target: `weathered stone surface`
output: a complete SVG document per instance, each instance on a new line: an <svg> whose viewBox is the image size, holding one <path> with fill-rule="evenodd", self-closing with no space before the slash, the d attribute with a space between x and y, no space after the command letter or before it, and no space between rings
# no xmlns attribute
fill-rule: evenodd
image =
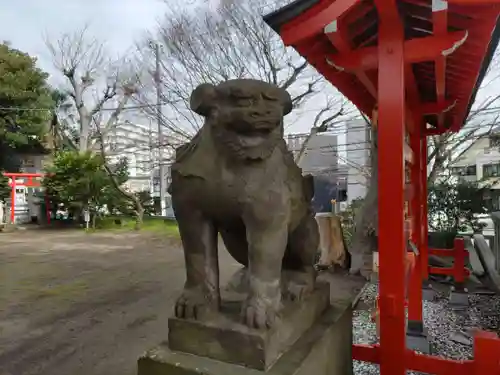
<svg viewBox="0 0 500 375"><path fill-rule="evenodd" d="M464 236L464 241L465 249L467 250L468 254L469 262L472 268L473 274L476 276L480 277L484 275L485 274L485 270L479 258L479 256L473 243L470 236Z"/></svg>
<svg viewBox="0 0 500 375"><path fill-rule="evenodd" d="M173 351L166 344L148 352L138 360L138 375L260 375L264 374L273 375L352 375L352 310L350 303L331 307L325 312L312 328L308 331L266 371L258 370L194 355ZM246 343L242 342L234 345L237 349L243 350Z"/></svg>
<svg viewBox="0 0 500 375"><path fill-rule="evenodd" d="M493 254L483 235L475 234L473 237L474 241L474 245L476 250L480 261L485 271L485 273L480 279L483 284L489 288L497 293L500 293L500 276L497 272L495 268L495 259Z"/></svg>
<svg viewBox="0 0 500 375"><path fill-rule="evenodd" d="M201 320L219 309L219 280L217 234L221 236L227 250L237 261L251 270L248 295L241 309L248 327L265 328L272 326L281 304L280 281L282 270L302 272L301 281L291 280L289 291L298 299L313 291L315 279L314 261L319 241L319 234L311 204L314 191L312 176L303 176L283 138L283 117L292 111L292 99L285 89L269 83L251 79L237 79L223 82L217 85L202 84L192 92L190 100L191 109L205 118L205 123L191 141L177 149L172 171L172 182L170 186L173 207L182 239L186 262L186 285L176 304L175 313L177 317Z"/></svg>
<svg viewBox="0 0 500 375"><path fill-rule="evenodd" d="M220 312L204 322L194 320L173 318L169 319L169 345L171 350L188 353L262 370L268 369L279 357L286 350L294 344L305 331L309 330L330 305L330 287L328 283L321 282L316 285L315 290L302 301L285 301L277 322L270 330L262 330L252 329L241 323L240 310L245 297L243 292L245 288L237 284L237 289L227 291L223 299Z"/></svg>
<svg viewBox="0 0 500 375"><path fill-rule="evenodd" d="M341 217L333 213L317 213L315 217L318 224L320 236L320 253L321 255L318 263L316 266L320 269L326 269L335 266L339 266L343 268L347 267L349 262L347 250L342 230Z"/></svg>

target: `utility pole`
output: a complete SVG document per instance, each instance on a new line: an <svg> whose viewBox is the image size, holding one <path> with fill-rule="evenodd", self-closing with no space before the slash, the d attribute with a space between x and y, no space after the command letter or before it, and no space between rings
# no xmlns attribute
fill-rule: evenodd
<svg viewBox="0 0 500 375"><path fill-rule="evenodd" d="M162 129L161 118L162 116L161 99L162 92L161 91L160 59L160 44L157 42L155 42L155 58L156 62L155 73L155 80L157 96L157 110L156 114L157 118L158 134L158 149L159 171L159 191L160 195L161 215L166 216L167 215L166 206L166 197L165 174L165 170L163 162L163 149L162 141L163 143Z"/></svg>

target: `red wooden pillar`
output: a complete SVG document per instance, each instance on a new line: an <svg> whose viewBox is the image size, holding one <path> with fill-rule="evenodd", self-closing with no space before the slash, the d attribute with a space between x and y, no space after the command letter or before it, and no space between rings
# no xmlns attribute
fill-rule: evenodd
<svg viewBox="0 0 500 375"><path fill-rule="evenodd" d="M466 276L465 265L465 261L466 253L464 239L462 238L456 238L454 241L454 255L453 276L456 287L463 289Z"/></svg>
<svg viewBox="0 0 500 375"><path fill-rule="evenodd" d="M397 9L389 9L389 3L379 8L379 42L378 51L379 61L378 84L378 110L379 194L379 296L380 318L380 374L385 375L406 375L404 358L406 350L405 333L405 270L406 250L404 212L405 164L404 160L405 112L404 54L403 48L404 38L403 29L394 28L400 21Z"/></svg>
<svg viewBox="0 0 500 375"><path fill-rule="evenodd" d="M500 362L499 358L500 348L500 341L497 335L491 332L478 331L475 335L474 340L474 367L473 375L480 375L486 374L497 375L500 373Z"/></svg>
<svg viewBox="0 0 500 375"><path fill-rule="evenodd" d="M420 174L421 174L420 185L421 219L421 230L419 231L421 235L420 260L421 262L422 280L427 280L429 276L428 259L429 254L428 245L428 209L427 204L428 200L427 171L427 156L428 148L426 135L422 134L421 145L421 167Z"/></svg>
<svg viewBox="0 0 500 375"><path fill-rule="evenodd" d="M17 177L13 176L11 178L11 185L12 188L11 193L11 209L10 216L11 224L14 224L15 222L15 211L16 191L16 178Z"/></svg>

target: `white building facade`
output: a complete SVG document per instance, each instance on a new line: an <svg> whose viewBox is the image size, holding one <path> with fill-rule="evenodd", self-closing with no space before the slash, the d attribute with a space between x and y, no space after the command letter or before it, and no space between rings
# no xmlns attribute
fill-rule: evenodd
<svg viewBox="0 0 500 375"><path fill-rule="evenodd" d="M451 166L451 173L455 176L466 181L483 181L491 184L491 194L485 198L487 208L497 211L500 210L500 128L490 134L479 138L464 152L463 152Z"/></svg>
<svg viewBox="0 0 500 375"><path fill-rule="evenodd" d="M366 197L369 181L370 158L371 130L364 120L353 120L346 123L346 163L348 168L347 199L348 204L351 204L353 200Z"/></svg>
<svg viewBox="0 0 500 375"><path fill-rule="evenodd" d="M494 134L490 136L485 136L477 139L471 147L459 156L456 161L452 164L452 173L468 181L479 181L484 178L495 177L500 177L500 135Z"/></svg>
<svg viewBox="0 0 500 375"><path fill-rule="evenodd" d="M154 194L154 174L160 163L168 164L172 156L171 148L167 146L169 143L166 136L160 143L156 127L151 124L141 124L125 121L117 125L108 135L106 139L106 150L111 160L117 161L122 158L126 158L128 162L128 167L129 179L126 186L132 191L143 191L147 190ZM160 160L160 147L162 147L162 160Z"/></svg>

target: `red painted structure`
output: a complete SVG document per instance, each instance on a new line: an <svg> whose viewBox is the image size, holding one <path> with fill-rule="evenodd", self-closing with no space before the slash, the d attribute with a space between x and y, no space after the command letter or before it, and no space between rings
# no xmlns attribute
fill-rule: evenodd
<svg viewBox="0 0 500 375"><path fill-rule="evenodd" d="M380 345L353 345L353 359L379 363L381 375L403 375L409 370L442 375L465 375L500 374L500 340L495 334L477 331L474 340L474 360L458 361L416 353L406 347L406 303L410 322L422 330L422 283L434 269L428 267L428 254L440 251L428 249L427 216L427 136L459 130L463 125L498 42L500 31L498 24L500 0L298 0L264 17L265 21L279 34L286 45L292 46L364 113L373 116L378 106L379 188L379 279ZM463 242L458 241L454 250L458 257L454 269L445 271L453 275L458 282L463 281ZM413 254L406 251L409 237L418 251Z"/></svg>
<svg viewBox="0 0 500 375"><path fill-rule="evenodd" d="M38 179L42 179L44 175L40 173L3 173L4 176L10 179L11 193L11 208L10 217L11 223L15 223L15 200L16 188L17 186L34 187L39 187L42 185ZM46 213L47 223L50 223L50 211L48 198L46 195L45 199L46 205ZM21 179L24 181L20 183L16 180Z"/></svg>
<svg viewBox="0 0 500 375"><path fill-rule="evenodd" d="M452 276L455 283L457 284L461 284L465 282L467 277L470 275L470 271L465 267L466 258L468 254L465 248L464 240L460 238L455 239L454 249L437 249L429 248L429 254L432 255L444 257L451 256L454 260L453 266L448 268L434 267L429 267L429 274Z"/></svg>

